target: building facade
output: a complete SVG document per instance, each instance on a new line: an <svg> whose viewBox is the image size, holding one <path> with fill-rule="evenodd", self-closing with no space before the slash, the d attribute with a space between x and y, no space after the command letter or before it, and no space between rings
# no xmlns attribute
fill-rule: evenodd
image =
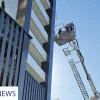
<svg viewBox="0 0 100 100"><path fill-rule="evenodd" d="M32 39L30 42L28 56L26 65L24 70L20 73L18 85L19 89L19 100L50 100L51 90L52 71L52 67L53 51L53 41L55 22L55 14L56 4L56 0L8 0L10 1L6 0L5 1L6 8L5 9L12 18L32 37Z"/></svg>

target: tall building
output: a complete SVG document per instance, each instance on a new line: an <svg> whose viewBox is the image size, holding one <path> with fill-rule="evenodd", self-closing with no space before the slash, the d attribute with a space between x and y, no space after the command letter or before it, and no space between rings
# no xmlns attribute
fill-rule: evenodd
<svg viewBox="0 0 100 100"><path fill-rule="evenodd" d="M18 83L15 85L18 85L19 89L19 100L50 100L51 90L52 71L52 67L53 51L53 41L55 22L55 14L56 4L56 0L5 0L5 4L6 6L5 11L22 27L32 38L32 40L30 42L28 56L26 66L23 67L26 69L22 71L19 76ZM0 1L1 3L1 0Z"/></svg>

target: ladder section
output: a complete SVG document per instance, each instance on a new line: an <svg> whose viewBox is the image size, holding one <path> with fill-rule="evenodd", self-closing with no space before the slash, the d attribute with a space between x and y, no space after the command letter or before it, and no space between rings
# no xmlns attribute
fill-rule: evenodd
<svg viewBox="0 0 100 100"><path fill-rule="evenodd" d="M89 96L85 88L84 84L78 71L75 64L73 59L72 59L68 61L70 62L69 63L70 65L76 80L81 92L84 98L84 100L88 100L89 98Z"/></svg>

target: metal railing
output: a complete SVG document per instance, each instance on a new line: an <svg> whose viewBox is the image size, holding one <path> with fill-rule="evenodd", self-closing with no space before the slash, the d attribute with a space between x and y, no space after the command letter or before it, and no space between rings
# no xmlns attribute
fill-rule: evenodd
<svg viewBox="0 0 100 100"><path fill-rule="evenodd" d="M12 17L5 12L5 11L0 8L0 86L12 86L12 85L16 86L18 81L18 77L20 68L21 59L22 51L24 35L26 34L30 37L23 29L20 25L18 25L16 21L12 19Z"/></svg>
<svg viewBox="0 0 100 100"><path fill-rule="evenodd" d="M27 72L25 72L25 77L24 84L23 95L23 99L21 100L45 100L45 88L39 83Z"/></svg>

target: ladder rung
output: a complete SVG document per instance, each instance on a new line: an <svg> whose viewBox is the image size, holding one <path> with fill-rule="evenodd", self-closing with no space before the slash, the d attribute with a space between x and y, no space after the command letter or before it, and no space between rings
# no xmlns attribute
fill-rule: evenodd
<svg viewBox="0 0 100 100"><path fill-rule="evenodd" d="M81 82L78 83L82 86L83 86L85 85Z"/></svg>
<svg viewBox="0 0 100 100"><path fill-rule="evenodd" d="M69 62L74 75L77 82L81 91L83 95L84 99L89 98L88 94L83 83L83 82L79 73L73 60L72 58Z"/></svg>

